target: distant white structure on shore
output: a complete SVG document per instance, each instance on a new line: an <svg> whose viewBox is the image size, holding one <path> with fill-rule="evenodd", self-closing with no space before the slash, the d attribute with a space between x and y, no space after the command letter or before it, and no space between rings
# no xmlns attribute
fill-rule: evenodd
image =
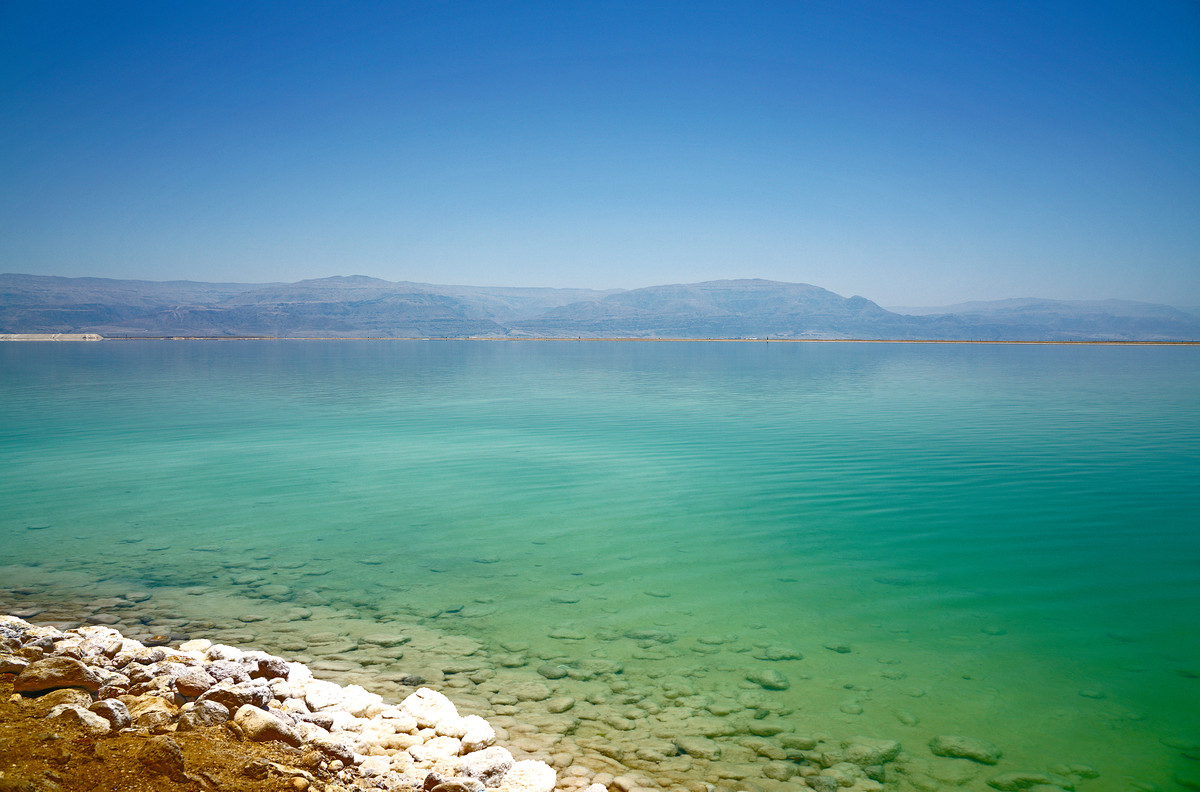
<svg viewBox="0 0 1200 792"><path fill-rule="evenodd" d="M16 333L14 334L0 334L0 341L98 341L103 340L103 336L95 333L84 333L80 334L62 333L26 334Z"/></svg>

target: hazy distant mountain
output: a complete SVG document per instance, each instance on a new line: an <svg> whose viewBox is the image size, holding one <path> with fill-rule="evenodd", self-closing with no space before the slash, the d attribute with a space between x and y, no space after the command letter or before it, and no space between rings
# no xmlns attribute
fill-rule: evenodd
<svg viewBox="0 0 1200 792"><path fill-rule="evenodd" d="M502 323L536 316L549 308L593 297L599 299L613 292L571 289L447 286L388 281L362 276L341 276L290 283L248 284L212 284L50 277L0 274L0 332L81 332L80 327L109 336L205 335L340 336L439 337L473 335L506 335Z"/></svg>
<svg viewBox="0 0 1200 792"><path fill-rule="evenodd" d="M660 286L624 291L503 287L447 286L342 276L288 283L222 284L71 278L0 274L0 333L97 333L107 336L189 336L556 337L630 337L1008 340L1200 340L1200 314L1165 306L1125 301L1074 302L1028 299L890 311L861 296L846 298L813 285L756 280L731 280Z"/></svg>
<svg viewBox="0 0 1200 792"><path fill-rule="evenodd" d="M1033 298L1020 298L995 301L982 301L930 308L893 308L897 313L924 318L933 323L950 322L968 332L974 330L980 337L1023 340L1194 340L1200 337L1200 315L1166 305L1114 299L1099 301L1068 301Z"/></svg>
<svg viewBox="0 0 1200 792"><path fill-rule="evenodd" d="M700 283L650 287L615 294L599 300L571 304L554 309L531 321L515 323L514 328L532 335L548 333L563 336L730 337L823 338L867 337L919 338L920 323L887 311L863 297L845 298L816 286L760 280L725 280Z"/></svg>

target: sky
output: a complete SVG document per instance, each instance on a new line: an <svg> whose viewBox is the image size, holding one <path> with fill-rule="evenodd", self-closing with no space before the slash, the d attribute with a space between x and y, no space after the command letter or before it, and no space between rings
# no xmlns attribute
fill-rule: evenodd
<svg viewBox="0 0 1200 792"><path fill-rule="evenodd" d="M652 2L158 2L9 0L0 4L0 272L168 280L267 282L353 274L440 284L623 288L730 278L757 278L808 283L895 307L1029 296L1070 299L1120 298L1200 306L1200 4L1193 0L953 2L927 1Z"/></svg>

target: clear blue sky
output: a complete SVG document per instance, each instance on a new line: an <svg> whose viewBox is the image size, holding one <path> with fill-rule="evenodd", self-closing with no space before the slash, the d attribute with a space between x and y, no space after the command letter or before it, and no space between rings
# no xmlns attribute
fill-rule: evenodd
<svg viewBox="0 0 1200 792"><path fill-rule="evenodd" d="M1192 0L1054 2L605 2L151 3L16 0L0 4L0 271L152 279L269 281L351 274L439 283L617 288L746 276L805 282L890 305L921 305L1021 296L1089 299L1113 297L1200 306L1200 4Z"/></svg>

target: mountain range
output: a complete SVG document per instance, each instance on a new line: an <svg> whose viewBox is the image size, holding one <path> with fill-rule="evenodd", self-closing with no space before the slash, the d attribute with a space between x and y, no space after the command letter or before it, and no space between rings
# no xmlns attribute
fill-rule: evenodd
<svg viewBox="0 0 1200 792"><path fill-rule="evenodd" d="M937 308L884 308L860 295L847 298L813 285L762 280L726 280L622 290L449 286L384 280L362 276L339 276L288 283L257 284L122 280L0 274L0 333L96 333L109 337L213 336L330 337L545 337L568 338L580 337L1087 341L1200 341L1200 311L1126 300L1066 301L1033 298L967 303Z"/></svg>

